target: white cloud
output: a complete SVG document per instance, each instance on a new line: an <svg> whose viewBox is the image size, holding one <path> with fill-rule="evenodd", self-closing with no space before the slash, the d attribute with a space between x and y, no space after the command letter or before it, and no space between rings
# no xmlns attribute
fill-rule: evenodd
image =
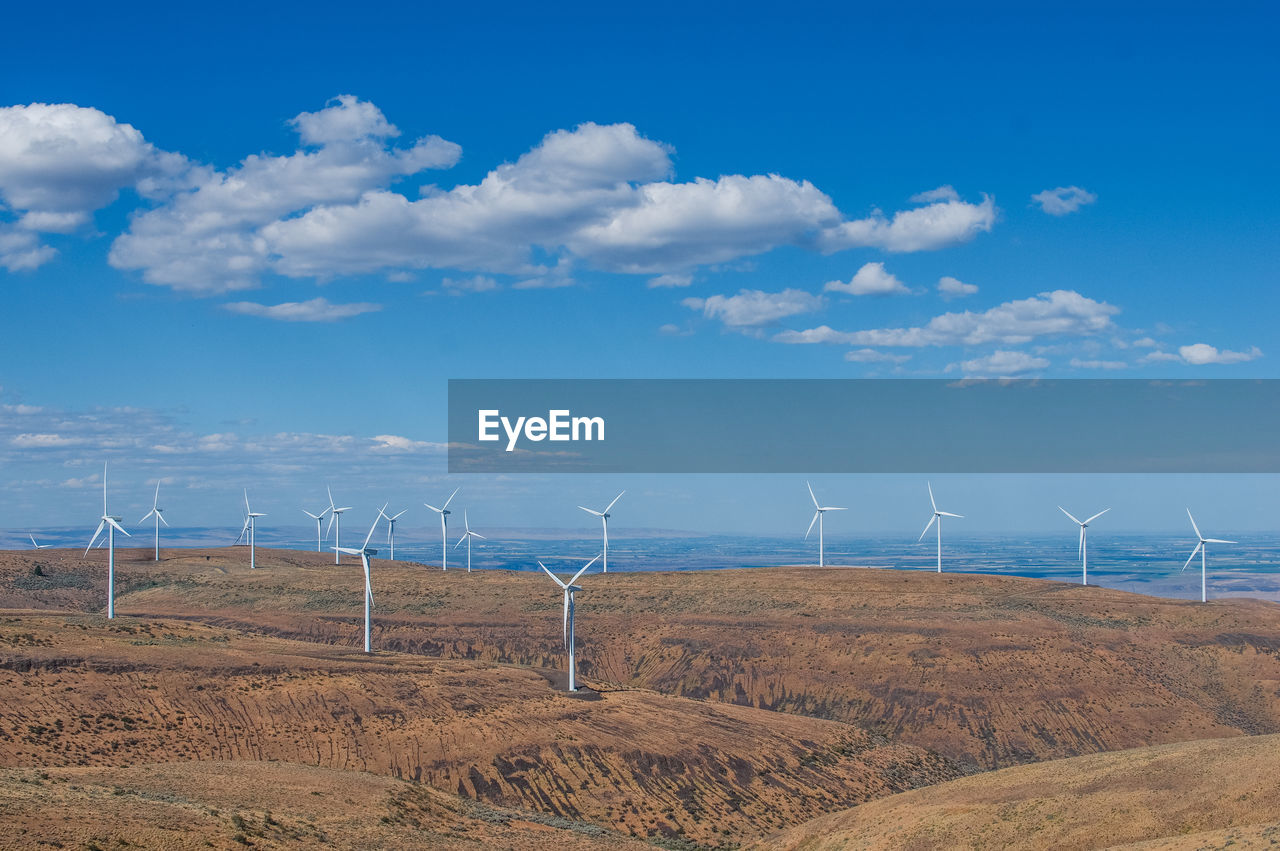
<svg viewBox="0 0 1280 851"><path fill-rule="evenodd" d="M844 359L849 362L866 363L891 363L900 364L909 360L912 355L896 355L868 348L845 352Z"/></svg>
<svg viewBox="0 0 1280 851"><path fill-rule="evenodd" d="M783 331L774 337L775 341L787 343L833 343L863 346L917 347L926 346L1001 344L1022 344L1041 336L1058 335L1093 335L1111 328L1111 317L1120 310L1107 303L1093 300L1073 291L1058 290L1043 293L1031 298L1007 302L983 312L953 312L936 316L922 327L888 328L843 332L824 326L803 331Z"/></svg>
<svg viewBox="0 0 1280 851"><path fill-rule="evenodd" d="M944 276L939 279L937 288L945 300L950 300L976 294L979 290L978 286L962 282L952 276Z"/></svg>
<svg viewBox="0 0 1280 851"><path fill-rule="evenodd" d="M1220 350L1203 342L1179 347L1178 353L1184 362L1193 365L1230 364L1251 361L1262 356L1261 350L1256 346L1251 347L1248 351L1244 352L1225 350Z"/></svg>
<svg viewBox="0 0 1280 851"><path fill-rule="evenodd" d="M824 298L798 289L789 289L776 293L745 289L732 296L716 295L706 298L686 298L681 303L685 306L703 313L706 317L719 319L727 326L734 329L755 328L773 323L785 317L820 309L824 303Z"/></svg>
<svg viewBox="0 0 1280 851"><path fill-rule="evenodd" d="M461 155L459 146L434 136L423 137L407 148L388 148L386 140L397 133L374 106L345 95L318 112L301 114L292 121L306 144L321 145L315 150L300 150L288 156L251 155L227 171L203 170L190 191L181 191L159 207L135 216L128 231L114 241L109 259L116 268L140 271L145 282L200 293L215 293L256 287L259 276L275 263L264 228L286 217L323 204L355 202L392 180L431 169L451 167ZM325 269L315 269L310 273L324 277Z"/></svg>
<svg viewBox="0 0 1280 851"><path fill-rule="evenodd" d="M1133 341L1132 346L1142 348L1155 348L1159 345L1156 340L1150 337L1144 337L1137 340Z"/></svg>
<svg viewBox="0 0 1280 851"><path fill-rule="evenodd" d="M690 336L693 332L691 329L682 327L672 323L666 323L658 328L658 334L665 336Z"/></svg>
<svg viewBox="0 0 1280 851"><path fill-rule="evenodd" d="M1181 357L1177 354L1158 350L1149 353L1140 359L1140 363L1178 362L1183 362Z"/></svg>
<svg viewBox="0 0 1280 851"><path fill-rule="evenodd" d="M1093 359L1088 360L1076 358L1072 358L1069 364L1072 368L1078 369L1101 370L1117 370L1126 368L1130 365L1122 361L1103 360Z"/></svg>
<svg viewBox="0 0 1280 851"><path fill-rule="evenodd" d="M1047 368L1051 364L1047 359L1034 356L1022 351L997 350L988 356L950 364L945 368L948 372L960 370L964 375L1006 377Z"/></svg>
<svg viewBox="0 0 1280 851"><path fill-rule="evenodd" d="M457 279L446 277L442 279L442 288L456 293L469 292L486 292L500 289L498 282L492 277L481 275L476 275L469 278Z"/></svg>
<svg viewBox="0 0 1280 851"><path fill-rule="evenodd" d="M373 303L358 303L334 304L321 297L301 302L288 302L275 305L267 305L251 302L234 302L223 305L225 309L240 314L291 322L329 322L352 317L366 313L380 311L383 306Z"/></svg>
<svg viewBox="0 0 1280 851"><path fill-rule="evenodd" d="M402 453L441 452L448 448L442 444L416 440L396 435L375 435L372 439L372 445L369 451L383 453Z"/></svg>
<svg viewBox="0 0 1280 851"><path fill-rule="evenodd" d="M22 433L11 438L10 443L15 447L27 449L75 446L81 443L79 439L54 433Z"/></svg>
<svg viewBox="0 0 1280 851"><path fill-rule="evenodd" d="M954 201L959 200L959 194L951 185L947 184L932 190L918 193L910 198L910 202L918 204L927 204L942 201Z"/></svg>
<svg viewBox="0 0 1280 851"><path fill-rule="evenodd" d="M691 286L694 277L690 274L680 273L668 273L651 278L646 285L650 288L679 288Z"/></svg>
<svg viewBox="0 0 1280 851"><path fill-rule="evenodd" d="M832 281L825 284L824 291L858 295L884 295L907 294L909 290L903 282L886 270L883 262L868 262L859 269L848 283Z"/></svg>
<svg viewBox="0 0 1280 851"><path fill-rule="evenodd" d="M980 233L990 231L996 219L996 208L993 199L984 194L982 202L973 204L957 199L943 200L913 209L896 212L891 220L877 209L867 218L844 222L829 228L820 236L819 244L827 253L854 247L876 247L892 252L908 252L932 250L968 241Z"/></svg>
<svg viewBox="0 0 1280 851"><path fill-rule="evenodd" d="M1097 196L1078 186L1069 186L1046 190L1031 196L1031 200L1037 203L1045 213L1055 216L1061 216L1074 212L1083 206L1094 203Z"/></svg>
<svg viewBox="0 0 1280 851"><path fill-rule="evenodd" d="M122 189L134 187L146 195L188 169L184 157L160 151L146 141L138 130L96 109L67 104L34 103L0 108L0 202L18 217L15 225L0 229L0 265L12 272L35 269L57 254L51 247L41 245L31 232L69 233L87 224L93 212L113 202Z"/></svg>

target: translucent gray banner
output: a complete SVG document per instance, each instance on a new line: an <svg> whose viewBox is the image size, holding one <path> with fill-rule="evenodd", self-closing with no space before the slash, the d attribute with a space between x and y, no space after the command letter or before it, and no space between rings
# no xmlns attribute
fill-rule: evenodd
<svg viewBox="0 0 1280 851"><path fill-rule="evenodd" d="M1280 473L1280 380L705 380L449 380L449 472L454 473L611 473L634 472L699 473Z"/></svg>

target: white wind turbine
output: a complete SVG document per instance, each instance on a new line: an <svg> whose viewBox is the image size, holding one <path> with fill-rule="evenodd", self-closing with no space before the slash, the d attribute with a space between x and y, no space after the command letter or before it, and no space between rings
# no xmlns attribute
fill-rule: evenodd
<svg viewBox="0 0 1280 851"><path fill-rule="evenodd" d="M1206 543L1234 544L1239 542L1229 540L1206 538L1200 532L1188 508L1187 513L1198 538L1198 543L1181 570L1184 572L1198 552L1201 556L1202 564L1202 602L1207 602L1206 559L1207 548Z"/></svg>
<svg viewBox="0 0 1280 851"><path fill-rule="evenodd" d="M607 559L608 545L607 522L611 514L609 513L612 508L625 492L625 490L617 495L612 502L609 503L603 511L598 511L579 505L580 509L592 515L599 517L602 521L603 539L602 564L602 572L607 573Z"/></svg>
<svg viewBox="0 0 1280 851"><path fill-rule="evenodd" d="M380 520L385 516L384 512L386 504L379 511L362 547L358 549L334 547L337 552L360 556L364 572L365 584L364 610L365 614L364 639L364 652L371 653L371 612L373 605L373 597L371 589L371 580L370 557L377 554L377 549L371 549L368 545Z"/></svg>
<svg viewBox="0 0 1280 851"><path fill-rule="evenodd" d="M49 548L53 545L44 545L40 544L35 540L33 534L28 534L34 548L37 549Z"/></svg>
<svg viewBox="0 0 1280 851"><path fill-rule="evenodd" d="M456 488L440 508L424 503L425 506L439 514L442 526L442 570L447 570L447 517L452 513L446 509L460 488Z"/></svg>
<svg viewBox="0 0 1280 851"><path fill-rule="evenodd" d="M155 534L154 561L159 561L158 551L159 533L159 526L162 521L167 528L169 525L163 516L164 509L158 508L158 492L160 484L158 481L153 502L153 507L138 523L139 526L149 518L155 517Z"/></svg>
<svg viewBox="0 0 1280 851"><path fill-rule="evenodd" d="M330 514L329 530L334 531L335 564L340 564L340 555L344 551L340 549L340 518L342 513L351 509L351 507L337 507L333 500L331 490L327 485L327 491L330 501L330 506L328 510Z"/></svg>
<svg viewBox="0 0 1280 851"><path fill-rule="evenodd" d="M538 563L542 570L556 582L563 590L564 609L563 616L563 635L568 655L568 692L576 692L576 679L574 637L574 594L582 589L574 584L601 556L597 555L583 567L566 584L556 576L539 561Z"/></svg>
<svg viewBox="0 0 1280 851"><path fill-rule="evenodd" d="M1089 524L1112 509L1107 508L1082 522L1064 508L1058 506L1063 513L1080 527L1079 545L1078 556L1082 562L1082 585L1087 585L1087 535L1086 530Z"/></svg>
<svg viewBox="0 0 1280 851"><path fill-rule="evenodd" d="M486 539L485 536L481 535L470 530L469 523L466 510L464 508L464 526L465 530L464 534L455 545L455 549L465 541L467 544L467 571L471 572L471 538Z"/></svg>
<svg viewBox="0 0 1280 851"><path fill-rule="evenodd" d="M316 521L317 527L317 552L323 552L322 521L325 515L329 513L330 508L326 507L318 514L313 514L305 509L301 509L303 512Z"/></svg>
<svg viewBox="0 0 1280 851"><path fill-rule="evenodd" d="M246 489L244 493L245 499L246 515L245 522L240 535L237 539L237 543L245 536L246 530L248 533L248 542L250 547L251 559L251 569L256 569L256 518L267 515L263 513L251 512Z"/></svg>
<svg viewBox="0 0 1280 851"><path fill-rule="evenodd" d="M85 555L92 549L94 543L105 527L107 532L108 562L108 593L107 616L110 620L114 618L114 532L119 531L127 536L131 535L119 524L120 518L109 514L107 506L107 466L104 461L103 484L103 513L97 528L86 549Z"/></svg>
<svg viewBox="0 0 1280 851"><path fill-rule="evenodd" d="M927 483L933 512L930 520L918 539L918 542L922 540L924 536L928 531L936 522L937 526L937 572L942 573L941 527L941 517L963 518L963 515L956 514L938 510L931 489L931 483Z"/></svg>
<svg viewBox="0 0 1280 851"><path fill-rule="evenodd" d="M389 524L388 536L389 556L389 560L394 561L394 538L395 524L398 518L404 514L408 509L405 509L393 516L389 516L385 514L385 510L380 510L379 514L388 520Z"/></svg>
<svg viewBox="0 0 1280 851"><path fill-rule="evenodd" d="M826 507L820 506L809 482L805 482L815 507L815 513L805 536L805 541L808 538L815 523L817 523L819 530L819 537L820 553L819 566L824 567L824 550L823 517L824 513L828 511L836 511L847 510L846 508L836 507Z"/></svg>

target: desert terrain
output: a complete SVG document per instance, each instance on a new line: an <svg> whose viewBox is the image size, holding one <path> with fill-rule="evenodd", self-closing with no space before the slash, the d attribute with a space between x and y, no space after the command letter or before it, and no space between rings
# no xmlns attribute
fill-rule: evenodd
<svg viewBox="0 0 1280 851"><path fill-rule="evenodd" d="M830 828L856 847L890 847L919 838L890 830L930 792L998 778L1009 800L1043 798L1032 770L1094 771L1087 761L1160 745L1264 742L1280 729L1280 606L1245 598L1191 603L1040 580L850 568L789 568L584 576L577 609L578 659L589 696L564 695L559 590L541 573L450 570L404 562L374 561L374 655L360 653L362 573L354 558L337 567L329 554L260 549L256 572L237 548L204 550L118 552L116 622L104 620L105 554L57 550L0 553L0 767L55 772L122 766L172 771L191 762L297 764L336 773L360 772L430 790L444 821L424 829L466 832L468 805L510 810L503 847L531 847L549 829L589 842L657 841L671 847L732 847L751 841L801 848ZM1089 848L1103 841L1110 821L1129 821L1120 807L1073 823L1062 844ZM1260 820L1217 823L1183 819L1130 841L1183 838L1200 830L1252 830ZM55 791L76 808L63 785L38 794L10 777L2 788L28 791L24 813L37 812ZM1145 789L1145 762L1111 763L1110 775ZM604 832L595 836L530 820L554 819ZM878 812L882 833L870 830L862 815Z"/></svg>

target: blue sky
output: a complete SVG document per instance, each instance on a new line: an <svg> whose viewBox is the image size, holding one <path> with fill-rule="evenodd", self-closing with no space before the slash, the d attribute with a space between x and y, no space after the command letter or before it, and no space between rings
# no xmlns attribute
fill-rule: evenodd
<svg viewBox="0 0 1280 851"><path fill-rule="evenodd" d="M1278 212L1276 15L1261 3L1208 7L1099 5L869 8L703 6L428 9L408 4L353 18L350 9L226 4L207 16L142 4L127 9L29 5L8 12L0 80L0 276L6 315L0 360L0 507L9 526L60 525L95 516L94 473L111 457L124 504L142 507L148 482L164 477L174 504L210 523L238 523L237 489L253 483L284 512L342 478L358 500L417 504L460 483L506 525L572 524L582 489L607 502L614 482L548 478L510 481L443 476L445 380L450 377L819 377L993 375L1073 377L1274 377ZM978 507L975 528L1053 528L1054 519L1025 505L1100 489L1132 503L1126 528L1180 528L1175 502L1200 497L1242 528L1266 528L1279 491L1273 477L1083 481L956 480ZM790 528L786 483L771 479L640 480L634 523L709 529ZM886 526L922 487L914 478L831 482Z"/></svg>

